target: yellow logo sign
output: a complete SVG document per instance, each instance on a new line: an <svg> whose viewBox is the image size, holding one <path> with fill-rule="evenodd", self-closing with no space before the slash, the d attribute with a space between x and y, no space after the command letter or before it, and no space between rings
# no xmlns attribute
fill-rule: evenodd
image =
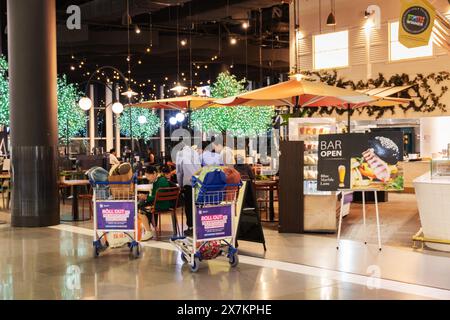
<svg viewBox="0 0 450 320"><path fill-rule="evenodd" d="M412 48L428 45L434 23L435 15L436 15L434 7L426 0L401 0L401 12L399 24L399 40L405 47Z"/></svg>

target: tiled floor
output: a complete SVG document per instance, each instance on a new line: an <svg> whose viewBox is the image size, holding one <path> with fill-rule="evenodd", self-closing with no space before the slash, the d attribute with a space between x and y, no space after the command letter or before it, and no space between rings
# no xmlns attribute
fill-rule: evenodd
<svg viewBox="0 0 450 320"><path fill-rule="evenodd" d="M393 246L388 237L383 239L383 251L379 252L371 240L365 247L354 227L356 217L351 217L344 225L343 240L339 252L335 247L335 236L286 234L281 234L270 228L266 228L265 233L268 251L264 252L261 244L240 242L240 265L231 270L226 260L221 258L203 263L198 273L191 273L188 266L184 266L178 254L169 243L153 241L143 243L143 256L137 260L130 260L126 249L112 249L97 259L92 259L92 222L62 225L50 228L22 229L0 224L0 299L450 299L450 254L428 250L414 250L409 246ZM10 215L0 212L0 220L8 220ZM170 230L167 216L162 229ZM403 229L416 229L414 224ZM408 240L406 232L402 239ZM410 217L402 221L411 221ZM407 243L402 240L395 243Z"/></svg>
<svg viewBox="0 0 450 320"><path fill-rule="evenodd" d="M286 271L271 267L262 267L244 262L234 269L230 269L227 262L221 259L204 263L198 273L194 274L184 267L176 251L153 248L145 245L142 258L133 261L129 258L126 249L113 249L97 259L91 258L91 236L49 228L31 229L15 229L5 226L0 229L0 299L7 299L371 299L390 298L397 299L414 298L427 298L416 295L380 289L371 290L367 287L349 282L333 280L327 278Z"/></svg>

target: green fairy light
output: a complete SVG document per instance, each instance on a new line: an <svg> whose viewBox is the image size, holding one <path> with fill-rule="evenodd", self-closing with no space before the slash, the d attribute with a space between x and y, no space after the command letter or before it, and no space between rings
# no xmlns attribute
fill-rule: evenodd
<svg viewBox="0 0 450 320"><path fill-rule="evenodd" d="M130 133L132 132L133 138L148 139L155 135L158 131L160 126L160 122L159 117L154 114L151 110L142 108L131 108L126 108L120 116L119 125L120 123L120 130L123 135L130 137ZM146 123L142 124L139 123L138 118L143 115L146 119ZM131 129L130 126L130 109L131 109Z"/></svg>
<svg viewBox="0 0 450 320"><path fill-rule="evenodd" d="M192 123L196 128L204 131L227 132L237 136L251 136L260 134L266 132L270 127L274 113L273 107L264 106L258 107L237 106L235 107L214 107L197 110L192 113ZM245 92L245 87L246 79L237 80L236 76L232 75L228 72L222 72L218 77L216 81L211 87L211 95L215 98L223 98L236 95Z"/></svg>
<svg viewBox="0 0 450 320"><path fill-rule="evenodd" d="M78 88L73 84L68 82L66 76L64 75L57 79L58 118L58 137L60 138L73 137L78 135L86 129L86 124L87 118L84 112L78 106L78 102L82 95ZM0 56L0 125L10 126L9 97L8 64L4 56Z"/></svg>

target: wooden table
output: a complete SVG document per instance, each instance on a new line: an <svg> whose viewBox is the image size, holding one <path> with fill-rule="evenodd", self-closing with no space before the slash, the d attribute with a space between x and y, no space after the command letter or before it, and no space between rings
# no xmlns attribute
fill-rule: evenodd
<svg viewBox="0 0 450 320"><path fill-rule="evenodd" d="M89 180L68 180L63 182L64 185L73 188L72 197L72 219L64 220L60 220L67 222L86 221L90 219L79 219L79 210L78 201L79 187L86 186L90 184Z"/></svg>
<svg viewBox="0 0 450 320"><path fill-rule="evenodd" d="M276 180L255 180L254 182L256 189L256 191L269 191L269 220L270 222L274 222L275 215L274 206L274 190L278 188L278 181Z"/></svg>
<svg viewBox="0 0 450 320"><path fill-rule="evenodd" d="M6 180L11 180L11 175L8 171L7 173L0 173L0 181L2 187L4 182ZM11 190L10 191L11 185L12 184L9 184L8 191L7 203L5 207L5 204L3 200L3 207L8 209L9 207L10 198L10 194ZM0 220L0 224L4 224L7 222L1 221Z"/></svg>

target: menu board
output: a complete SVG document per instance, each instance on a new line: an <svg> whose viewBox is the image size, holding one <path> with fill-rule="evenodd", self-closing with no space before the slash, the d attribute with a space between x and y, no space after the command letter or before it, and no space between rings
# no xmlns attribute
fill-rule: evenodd
<svg viewBox="0 0 450 320"><path fill-rule="evenodd" d="M337 134L320 135L318 147L318 168L317 186L318 191L361 190L400 191L404 188L403 172L399 163L403 158L403 134L399 131L387 131L383 132L363 133Z"/></svg>

